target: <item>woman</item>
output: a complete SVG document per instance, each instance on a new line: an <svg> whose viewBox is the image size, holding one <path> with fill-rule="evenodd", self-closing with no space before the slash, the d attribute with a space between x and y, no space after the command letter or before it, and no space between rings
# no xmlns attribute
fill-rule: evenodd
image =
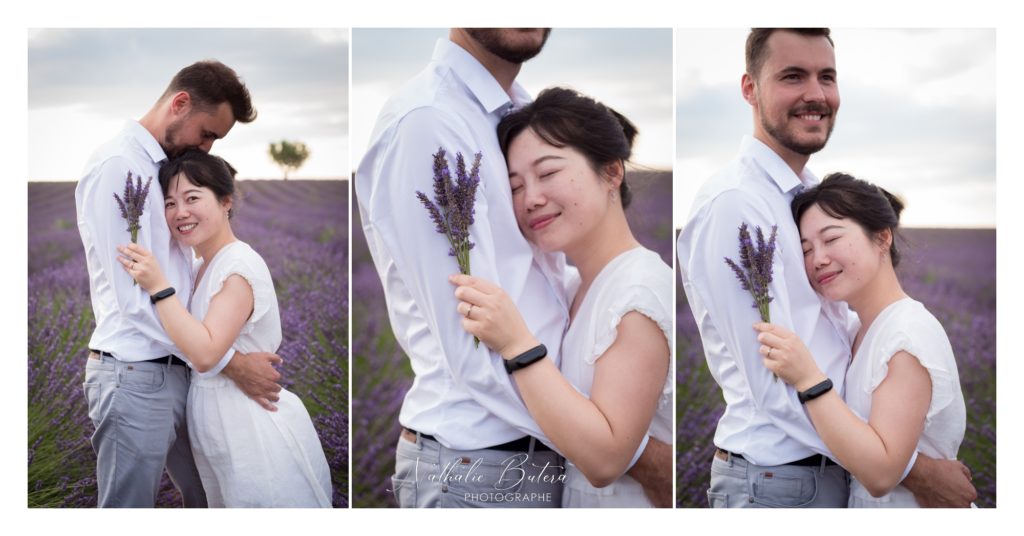
<svg viewBox="0 0 1024 536"><path fill-rule="evenodd" d="M277 412L268 412L247 397L230 379L217 374L218 364L228 352L276 351L282 339L277 299L267 264L249 245L235 238L230 225L234 190L234 169L220 158L193 149L163 166L158 174L165 198L165 215L173 237L184 246L192 246L198 256L193 289L180 289L191 293L189 312L175 299L159 299L170 286L151 253L135 243L119 249L123 267L155 301L154 305L163 327L194 368L187 406L191 445L210 507L331 507L330 472L317 435L304 405L294 394L282 389Z"/></svg>
<svg viewBox="0 0 1024 536"><path fill-rule="evenodd" d="M631 198L624 174L637 128L627 119L594 100L567 89L555 88L543 91L533 103L504 118L498 127L499 139L508 164L514 210L522 234L541 252L563 251L579 271L579 276L567 291L571 297L570 325L562 343L561 373L551 360L542 359L512 373L527 408L545 433L571 462L566 471L563 507L651 506L640 485L624 473L646 435L667 443L672 442L670 358L671 338L671 270L656 253L642 247L633 236L623 213ZM540 345L507 295L497 286L476 277L453 275L464 328L509 361Z"/></svg>
<svg viewBox="0 0 1024 536"><path fill-rule="evenodd" d="M814 290L830 301L845 301L860 318L852 343L853 357L846 376L845 402L834 389L804 403L816 430L841 465L852 473L849 507L918 507L913 494L899 483L915 451L933 458L954 459L965 432L966 412L952 349L941 324L919 303L905 294L894 271L900 259L894 240L903 204L887 191L842 173L827 176L821 184L798 195L792 202L793 215L799 226L807 274ZM827 380L802 342L790 332L772 324L757 324L765 366L802 394Z"/></svg>

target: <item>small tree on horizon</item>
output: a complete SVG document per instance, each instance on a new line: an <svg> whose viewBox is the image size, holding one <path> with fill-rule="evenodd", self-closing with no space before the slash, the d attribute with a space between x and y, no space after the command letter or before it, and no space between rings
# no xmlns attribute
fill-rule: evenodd
<svg viewBox="0 0 1024 536"><path fill-rule="evenodd" d="M292 142L285 140L279 142L270 144L269 149L269 154L276 164L281 167L284 173L284 180L287 180L289 173L298 169L302 166L304 162L310 155L310 151L304 143L298 141Z"/></svg>

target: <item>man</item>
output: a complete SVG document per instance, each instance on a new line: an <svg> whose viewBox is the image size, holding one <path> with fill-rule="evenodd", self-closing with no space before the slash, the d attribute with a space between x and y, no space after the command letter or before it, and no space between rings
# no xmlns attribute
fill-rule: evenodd
<svg viewBox="0 0 1024 536"><path fill-rule="evenodd" d="M165 333L152 306L151 297L139 288L118 264L116 247L129 241L127 226L113 196L124 191L127 176L153 178L139 223L138 243L151 250L178 292L172 298L186 304L192 287L191 251L176 244L165 221L161 188L155 179L160 164L192 147L208 152L216 140L225 137L236 121L251 122L255 117L248 91L232 69L216 61L201 61L179 71L161 97L140 121L128 121L116 137L94 151L75 190L77 222L85 249L96 328L91 337L84 386L95 431L91 441L97 456L98 506L103 507L153 507L164 467L180 491L186 507L206 507L206 499L189 446L185 409L190 375L185 360ZM261 353L242 355L231 351L209 375L221 371L237 383L247 394L270 411L278 397L278 374L272 365L281 361L276 355Z"/></svg>
<svg viewBox="0 0 1024 536"><path fill-rule="evenodd" d="M748 292L742 289L721 259L736 256L740 223L767 228L778 225L777 249L771 293L771 321L796 332L841 394L851 350L845 332L846 315L852 314L844 305L838 313L827 311L813 291L805 275L799 233L790 213L790 201L797 192L819 182L805 167L810 155L824 148L832 130L840 103L833 43L828 29L766 29L752 29L746 44L746 71L741 81L742 96L752 107L754 137L744 137L738 158L701 188L679 239L678 250L684 289L697 323L710 370L723 391L727 406L716 430L709 501L712 507L846 507L849 486L847 473L830 458L831 454L816 433L794 390L774 378L763 365L752 323L759 321ZM902 483L913 491L922 505L967 506L975 494L961 463L914 454Z"/></svg>
<svg viewBox="0 0 1024 536"><path fill-rule="evenodd" d="M515 81L523 62L541 52L549 29L455 29L435 46L432 63L385 104L372 134L370 146L356 173L355 188L367 243L384 287L391 324L400 345L409 356L416 378L405 398L399 419L404 429L398 442L394 491L402 507L470 506L559 507L561 494L560 461L519 398L500 357L477 345L462 328L448 276L457 271L444 237L436 233L414 192L431 192L432 155L442 147L450 156L482 153L471 256L473 274L498 283L515 300L534 335L548 348L548 357L558 363L560 340L568 322L568 305L561 291L565 265L563 255L550 255L534 263L532 249L519 232L513 211L507 171L494 128L505 114L529 101L529 96ZM653 441L630 473L656 490L663 505L671 491L671 448Z"/></svg>

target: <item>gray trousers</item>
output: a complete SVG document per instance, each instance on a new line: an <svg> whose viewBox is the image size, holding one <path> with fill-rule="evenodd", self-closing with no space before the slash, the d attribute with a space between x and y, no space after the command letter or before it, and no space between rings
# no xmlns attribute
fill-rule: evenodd
<svg viewBox="0 0 1024 536"><path fill-rule="evenodd" d="M534 452L532 447L526 452L487 450L455 450L446 448L436 441L423 438L418 434L415 443L399 437L396 455L396 473L392 478L392 489L400 506L404 508L466 508L483 507L506 508L560 508L564 478L562 458L552 451Z"/></svg>
<svg viewBox="0 0 1024 536"><path fill-rule="evenodd" d="M785 465L777 466L760 466L730 455L726 461L715 456L712 463L710 488L707 493L709 504L715 508L847 508L849 490L849 477L847 471L838 465L806 466Z"/></svg>
<svg viewBox="0 0 1024 536"><path fill-rule="evenodd" d="M191 371L185 366L154 363L129 363L105 356L87 359L84 388L89 407L89 416L95 427L91 442L97 457L98 507L154 507L162 474L165 468L176 487L180 489L185 507L207 507L207 501L190 448L186 416L186 403Z"/></svg>

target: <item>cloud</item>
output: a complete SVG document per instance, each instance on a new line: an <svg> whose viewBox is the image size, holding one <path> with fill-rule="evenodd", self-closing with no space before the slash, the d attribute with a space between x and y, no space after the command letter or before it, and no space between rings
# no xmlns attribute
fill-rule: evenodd
<svg viewBox="0 0 1024 536"><path fill-rule="evenodd" d="M347 177L347 157L325 155L347 155L348 111L348 30L340 29L78 29L70 30L34 30L29 33L28 62L29 113L30 121L30 147L62 146L71 158L61 166L55 160L31 157L45 152L30 150L30 178L73 178L82 162L81 155L112 134L110 124L141 116L153 105L177 70L198 60L216 58L233 68L248 86L259 117L253 124L239 126L214 149L233 160L243 176L272 176L273 167L263 154L270 140L299 139L315 146L316 158L311 158L298 175Z"/></svg>

